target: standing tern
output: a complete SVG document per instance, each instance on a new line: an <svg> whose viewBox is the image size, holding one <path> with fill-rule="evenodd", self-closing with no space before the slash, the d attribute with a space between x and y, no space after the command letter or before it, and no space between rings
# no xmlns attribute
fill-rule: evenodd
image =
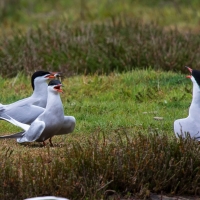
<svg viewBox="0 0 200 200"><path fill-rule="evenodd" d="M190 78L193 84L193 95L191 104L189 110L189 114L187 118L179 119L174 122L174 132L177 137L179 136L186 137L186 134L189 134L191 138L195 139L199 141L200 141L200 72L199 70L195 70L188 67L186 68L190 71L191 75L187 76L187 78Z"/></svg>
<svg viewBox="0 0 200 200"><path fill-rule="evenodd" d="M41 71L37 71L32 75L31 79L31 83L33 90L33 92L31 96L13 103L6 105L0 104L0 117L5 117L8 115L14 119L20 122L28 124L32 123L44 110L46 106L47 100L47 85L48 87L47 80L52 79L53 79L57 76L59 76L59 73L55 72L49 73L51 72Z"/></svg>
<svg viewBox="0 0 200 200"><path fill-rule="evenodd" d="M69 199L61 197L49 196L46 196L42 197L36 197L24 199L25 200L69 200Z"/></svg>
<svg viewBox="0 0 200 200"><path fill-rule="evenodd" d="M75 125L76 122L74 117L72 116L64 116L64 111L62 103L60 98L60 94L58 93L62 92L61 86L62 86L61 82L58 80L51 80L49 83L47 88L48 92L47 104L45 109L43 113L39 115L31 125L24 124L17 121L11 117L7 116L6 118L2 118L9 122L17 126L21 127L24 131L10 135L2 136L0 136L0 139L7 138L17 138L17 142L19 143L30 142L41 142L45 145L44 141L48 139L49 139L51 146L53 146L51 139L54 135L58 135L67 134L73 132Z"/></svg>

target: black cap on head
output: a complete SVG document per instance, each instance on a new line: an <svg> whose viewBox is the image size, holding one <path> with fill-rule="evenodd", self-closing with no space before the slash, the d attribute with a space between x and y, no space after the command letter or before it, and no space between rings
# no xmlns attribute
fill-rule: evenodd
<svg viewBox="0 0 200 200"><path fill-rule="evenodd" d="M55 79L53 80L51 80L48 85L48 86L52 86L61 84L61 82L59 80Z"/></svg>
<svg viewBox="0 0 200 200"><path fill-rule="evenodd" d="M192 75L195 79L198 85L200 86L200 71L198 70L194 70L193 68L192 73Z"/></svg>
<svg viewBox="0 0 200 200"><path fill-rule="evenodd" d="M50 74L50 72L44 71L36 71L32 76L31 81L32 87L34 91L34 80L35 78L49 74Z"/></svg>

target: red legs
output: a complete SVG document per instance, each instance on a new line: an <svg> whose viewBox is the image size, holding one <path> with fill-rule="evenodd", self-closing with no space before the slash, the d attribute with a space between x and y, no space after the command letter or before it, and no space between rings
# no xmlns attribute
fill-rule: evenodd
<svg viewBox="0 0 200 200"><path fill-rule="evenodd" d="M51 138L53 137L49 138L50 146L53 147L54 146L51 139L53 139Z"/></svg>
<svg viewBox="0 0 200 200"><path fill-rule="evenodd" d="M49 142L51 147L53 147L54 146L51 139L53 138L49 138ZM45 141L43 141L43 145L45 148L46 145Z"/></svg>

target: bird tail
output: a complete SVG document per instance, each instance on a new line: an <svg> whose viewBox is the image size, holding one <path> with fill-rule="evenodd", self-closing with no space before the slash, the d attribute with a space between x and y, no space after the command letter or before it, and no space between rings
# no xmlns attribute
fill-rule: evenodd
<svg viewBox="0 0 200 200"><path fill-rule="evenodd" d="M4 105L0 103L0 113L1 113L5 110Z"/></svg>
<svg viewBox="0 0 200 200"><path fill-rule="evenodd" d="M1 119L5 120L11 123L16 126L20 127L21 128L25 131L27 131L29 129L30 125L29 125L19 122L11 117L9 115L5 114L7 116L0 116L0 120Z"/></svg>
<svg viewBox="0 0 200 200"><path fill-rule="evenodd" d="M15 133L11 135L0 136L0 139L13 138L19 138L23 137L24 133L24 131L16 133Z"/></svg>

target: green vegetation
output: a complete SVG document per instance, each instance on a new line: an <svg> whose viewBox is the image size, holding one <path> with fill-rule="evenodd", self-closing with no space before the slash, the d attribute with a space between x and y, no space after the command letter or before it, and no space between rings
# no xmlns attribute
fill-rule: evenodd
<svg viewBox="0 0 200 200"><path fill-rule="evenodd" d="M200 195L199 187L200 161L198 157L200 150L198 143L188 138L184 140L175 138L173 131L173 123L175 119L187 117L191 99L191 92L192 84L182 73L186 73L185 64L198 70L199 66L200 39L199 35L200 5L199 0L165 0L99 0L56 0L33 0L3 0L0 5L0 69L1 99L0 103L7 104L31 95L30 75L36 70L43 69L63 72L64 93L61 95L66 115L72 115L76 117L77 123L74 133L53 138L54 147L43 147L38 142L20 146L15 140L0 140L1 149L0 154L0 200L18 200L33 196L53 195L67 197L71 199L113 199L137 197L142 198L148 198L151 192L159 193L196 195ZM21 130L4 121L0 121L0 135L8 134Z"/></svg>
<svg viewBox="0 0 200 200"><path fill-rule="evenodd" d="M76 132L88 135L100 128L102 130L109 133L112 129L116 129L120 127L129 127L136 131L139 129L148 133L148 129L156 127L159 131L172 132L173 124L173 120L182 116L187 116L187 110L190 104L191 98L191 89L192 85L190 80L183 75L169 72L165 73L161 71L145 70L134 70L134 71L122 74L114 73L108 76L99 75L87 76L76 76L72 78L65 78L63 82L64 86L64 92L62 96L65 112L69 115L75 115L77 121ZM2 93L6 98L2 99L1 103L9 103L25 97L32 93L31 84L23 76L19 76L17 80L12 79L8 81L2 81L3 90ZM157 121L152 118L158 116L164 117L164 121ZM9 89L10 93L7 93L7 89ZM184 68L186 72L188 70Z"/></svg>
<svg viewBox="0 0 200 200"><path fill-rule="evenodd" d="M40 143L32 143L28 145L20 145L11 139L0 141L2 150L1 155L2 164L0 194L0 199L22 199L29 196L50 195L64 196L73 199L96 199L107 198L111 195L118 196L136 195L140 197L148 196L150 192L163 192L173 194L198 194L199 179L196 175L200 172L198 167L200 162L197 156L200 150L198 144L189 139L185 141L175 139L173 131L173 123L175 119L187 116L191 97L191 81L180 74L149 70L136 70L124 74L113 73L108 76L76 76L63 80L64 88L62 99L66 114L75 116L77 120L75 132L68 135L54 137L53 141L56 147L50 148L48 144L45 149ZM19 76L13 84L14 79L6 80L2 79L3 93L7 98L3 102L13 98L16 88L18 88L18 98L24 97L24 88L27 94L31 92L31 87L28 79ZM21 130L5 122L1 122L1 135ZM153 117L164 117L158 121ZM10 191L11 184L15 189ZM10 92L5 94L8 87Z"/></svg>
<svg viewBox="0 0 200 200"><path fill-rule="evenodd" d="M99 23L108 19L111 17L115 17L121 15L136 19L140 19L146 22L150 22L153 21L158 23L160 26L171 27L177 26L183 30L186 29L198 29L200 15L199 14L200 2L197 0L154 0L150 1L146 0L106 0L68 0L70 1L60 0L55 1L53 0L37 0L33 1L27 0L2 0L3 3L0 5L1 15L0 14L2 26L6 28L7 31L13 28L21 28L26 31L28 27L49 22L62 22L64 21L71 25L75 23L76 25L80 22L95 22Z"/></svg>
<svg viewBox="0 0 200 200"><path fill-rule="evenodd" d="M8 2L8 8L5 12L9 16L2 19L2 31L0 45L0 59L1 75L7 77L14 77L19 71L29 75L35 70L39 68L57 70L64 72L69 76L73 74L92 74L96 73L100 74L104 73L108 74L113 71L122 72L128 71L137 68L145 68L150 67L154 69L179 72L182 71L184 65L195 66L199 66L200 38L196 33L198 30L199 12L200 4L196 1L189 2L187 1L174 3L173 1L155 1L150 6L146 0L141 2L129 0L125 2L121 0L113 1L93 1L89 0L61 1L37 1L15 1L19 3L12 4ZM10 28L6 27L9 19L14 23L13 31L9 32ZM53 11L52 15L44 14ZM37 15L42 16L37 19Z"/></svg>
<svg viewBox="0 0 200 200"><path fill-rule="evenodd" d="M128 71L137 68L145 68L149 67L161 70L185 71L184 65L197 66L199 62L200 53L200 39L199 35L189 34L183 34L176 30L172 31L165 31L161 28L153 24L142 24L137 21L130 20L125 18L121 18L99 25L83 25L73 28L69 28L66 24L58 25L49 25L31 31L26 35L16 35L11 39L7 39L0 41L1 48L0 53L0 59L1 75L14 76L21 70L27 74L33 71L39 67L45 69L60 70L68 76L79 73L92 74L96 73L101 74L108 74L114 71L121 72Z"/></svg>

